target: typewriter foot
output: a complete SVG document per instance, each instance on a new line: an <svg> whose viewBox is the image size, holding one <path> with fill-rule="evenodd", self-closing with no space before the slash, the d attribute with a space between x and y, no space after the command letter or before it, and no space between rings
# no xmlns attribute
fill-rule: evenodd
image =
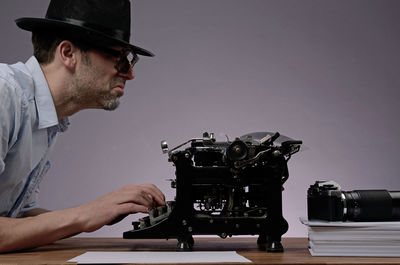
<svg viewBox="0 0 400 265"><path fill-rule="evenodd" d="M192 236L187 237L189 238L178 238L177 251L191 251L193 247L194 243L194 240Z"/></svg>
<svg viewBox="0 0 400 265"><path fill-rule="evenodd" d="M268 240L268 236L262 234L258 236L257 243L260 250L263 250L269 252L282 252L284 251L283 246L280 241L272 241Z"/></svg>
<svg viewBox="0 0 400 265"><path fill-rule="evenodd" d="M273 242L268 242L267 246L266 248L267 252L282 252L284 251L283 246L281 243L282 242L276 241L271 241Z"/></svg>
<svg viewBox="0 0 400 265"><path fill-rule="evenodd" d="M264 234L260 234L257 240L257 244L260 250L266 250L266 241L267 243L266 235Z"/></svg>

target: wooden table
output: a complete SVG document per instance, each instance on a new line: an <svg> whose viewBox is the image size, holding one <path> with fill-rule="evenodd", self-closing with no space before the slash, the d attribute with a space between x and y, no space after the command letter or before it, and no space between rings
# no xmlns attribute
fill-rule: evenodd
<svg viewBox="0 0 400 265"><path fill-rule="evenodd" d="M136 240L117 238L71 238L58 241L52 244L34 249L10 253L0 254L0 265L19 264L75 264L66 262L75 257L88 251L175 251L177 240ZM235 251L254 262L250 264L400 264L400 258L381 258L359 257L312 257L307 248L307 238L284 238L282 242L285 248L285 252L281 253L270 253L258 250L256 243L256 238L246 238L234 237L225 239L215 238L195 238L195 243L194 250L203 251Z"/></svg>

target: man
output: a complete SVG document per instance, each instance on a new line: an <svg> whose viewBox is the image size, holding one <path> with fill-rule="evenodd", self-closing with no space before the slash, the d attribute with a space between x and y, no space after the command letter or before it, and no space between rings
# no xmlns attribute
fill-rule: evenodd
<svg viewBox="0 0 400 265"><path fill-rule="evenodd" d="M0 65L0 252L10 251L42 245L83 232L90 232L121 219L118 217L137 212L148 212L149 208L165 204L165 198L161 191L153 185L127 185L95 200L77 207L56 211L49 211L37 208L37 196L41 179L50 166L48 155L54 144L57 134L66 130L69 124L68 117L83 109L94 108L113 110L119 106L119 99L124 93L125 82L134 78L133 65L138 61L138 55L153 56L150 52L129 43L130 33L130 0L51 0L45 18L22 18L16 20L17 25L24 30L32 31L34 54L25 64Z"/></svg>

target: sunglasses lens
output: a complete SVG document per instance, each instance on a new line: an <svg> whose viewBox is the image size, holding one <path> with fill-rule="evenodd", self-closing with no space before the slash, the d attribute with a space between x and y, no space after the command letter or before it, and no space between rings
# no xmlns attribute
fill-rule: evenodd
<svg viewBox="0 0 400 265"><path fill-rule="evenodd" d="M131 62L135 59L135 55L131 52L129 52L126 57L129 62Z"/></svg>
<svg viewBox="0 0 400 265"><path fill-rule="evenodd" d="M118 71L121 73L126 73L135 65L138 60L138 56L135 54L131 52L127 53L129 54L121 54L121 56L118 63Z"/></svg>

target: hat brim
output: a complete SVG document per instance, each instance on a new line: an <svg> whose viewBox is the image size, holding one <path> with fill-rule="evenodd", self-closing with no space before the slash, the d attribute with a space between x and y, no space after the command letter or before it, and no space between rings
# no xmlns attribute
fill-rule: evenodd
<svg viewBox="0 0 400 265"><path fill-rule="evenodd" d="M106 45L119 45L130 48L136 53L140 55L152 57L155 55L152 52L119 39L111 37L103 33L84 26L80 26L57 20L38 18L20 18L15 20L18 27L24 30L30 31L41 30L46 30L60 32L65 35L72 36L76 39L94 43L97 45L102 42Z"/></svg>

